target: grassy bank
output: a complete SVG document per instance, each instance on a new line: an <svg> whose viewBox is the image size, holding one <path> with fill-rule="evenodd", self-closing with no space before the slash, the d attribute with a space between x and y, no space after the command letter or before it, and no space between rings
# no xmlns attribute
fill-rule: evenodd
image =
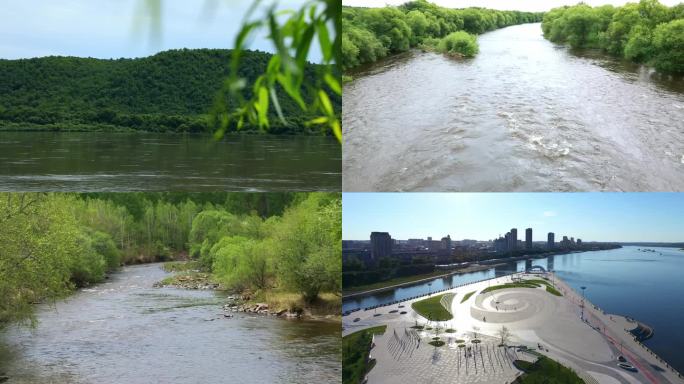
<svg viewBox="0 0 684 384"><path fill-rule="evenodd" d="M485 266L481 265L476 265L453 271L445 271L441 270L428 273L398 277L370 284L345 287L343 291L345 295L363 292L395 286L396 285L407 284L427 279L453 275L456 274L461 274L474 272L491 269L495 265L489 265Z"/></svg>
<svg viewBox="0 0 684 384"><path fill-rule="evenodd" d="M575 372L559 363L544 356L540 356L540 358L534 363L518 360L513 363L525 373L513 382L516 384L584 384L583 380L577 376Z"/></svg>
<svg viewBox="0 0 684 384"><path fill-rule="evenodd" d="M373 334L383 334L386 329L386 325L366 329L344 336L342 340L342 384L358 384L362 382L365 376L373 367L375 363L373 360L369 360L369 356Z"/></svg>
<svg viewBox="0 0 684 384"><path fill-rule="evenodd" d="M461 303L463 303L469 299L476 291L472 291L470 292L469 292L465 295L464 296L461 301Z"/></svg>
<svg viewBox="0 0 684 384"><path fill-rule="evenodd" d="M449 275L449 273L444 274L444 271L435 271L430 273L408 276L394 278L380 282L365 285L361 285L347 288L346 286L344 289L344 294L350 294L384 288L389 287L400 284L404 284L430 278L434 278L442 276Z"/></svg>
<svg viewBox="0 0 684 384"><path fill-rule="evenodd" d="M443 296L448 294L442 294L412 303L412 307L417 313L431 321L444 321L451 320L454 316L441 304L441 300Z"/></svg>
<svg viewBox="0 0 684 384"><path fill-rule="evenodd" d="M608 5L593 7L583 3L568 7L554 8L544 15L542 25L544 37L554 42L567 44L574 48L591 48L600 49L612 55L638 63L643 63L653 66L660 71L670 73L684 73L684 7L678 6L668 7L655 0L642 0L637 3L629 3L619 7Z"/></svg>
<svg viewBox="0 0 684 384"><path fill-rule="evenodd" d="M481 8L452 9L438 6L427 1L408 1L399 7L389 6L381 8L343 7L342 18L341 64L343 70L349 70L365 64L372 63L389 55L407 51L412 48L425 45L438 47L442 52L469 57L476 54L475 35L512 25L541 21L543 13L537 13L514 11L503 11Z"/></svg>
<svg viewBox="0 0 684 384"><path fill-rule="evenodd" d="M320 293L314 301L310 302L305 301L299 293L275 290L268 290L254 293L246 303L248 304L265 303L269 306L269 311L277 313L283 311L295 313L302 313L303 316L309 318L317 318L324 317L331 320L341 320L341 311L342 305L340 296L330 292Z"/></svg>
<svg viewBox="0 0 684 384"><path fill-rule="evenodd" d="M300 293L276 289L263 289L252 292L248 290L240 291L232 290L221 284L220 279L205 270L201 269L200 264L196 261L175 261L164 263L163 269L174 274L165 278L156 284L159 286L171 286L184 289L209 289L227 291L242 296L241 304L251 306L261 303L267 304L270 313L279 313L283 311L300 314L306 318L319 318L324 317L330 320L341 320L341 297L331 292L321 292L314 301L307 302Z"/></svg>
<svg viewBox="0 0 684 384"><path fill-rule="evenodd" d="M554 295L559 296L563 295L555 289L548 281L540 279L533 279L531 280L524 280L519 282L502 284L489 287L485 288L481 293L486 293L494 291L503 289L520 288L537 288L544 287L547 292Z"/></svg>

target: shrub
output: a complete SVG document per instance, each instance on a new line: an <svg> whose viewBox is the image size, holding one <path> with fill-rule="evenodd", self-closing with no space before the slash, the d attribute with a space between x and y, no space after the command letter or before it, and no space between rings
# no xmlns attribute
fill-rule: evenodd
<svg viewBox="0 0 684 384"><path fill-rule="evenodd" d="M438 47L437 46L438 51L446 54L464 57L474 57L479 51L479 49L475 35L471 35L464 31L459 31L449 34L440 41Z"/></svg>
<svg viewBox="0 0 684 384"><path fill-rule="evenodd" d="M654 51L654 66L659 70L666 72L684 73L684 18L659 25L655 30L653 35Z"/></svg>
<svg viewBox="0 0 684 384"><path fill-rule="evenodd" d="M86 286L92 283L100 282L104 279L106 263L104 257L98 253L94 248L91 240L86 234L80 233L77 242L78 251L71 255L70 270L70 277L72 282L79 287Z"/></svg>

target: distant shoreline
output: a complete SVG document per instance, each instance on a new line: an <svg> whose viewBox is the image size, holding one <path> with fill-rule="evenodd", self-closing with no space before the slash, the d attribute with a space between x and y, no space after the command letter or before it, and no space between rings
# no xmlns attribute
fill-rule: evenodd
<svg viewBox="0 0 684 384"><path fill-rule="evenodd" d="M513 262L525 260L541 259L551 256L575 253L581 253L606 250L611 249L592 249L590 250L556 251L552 252L548 252L532 256L528 255L513 257L505 259L490 259L495 262L488 264L474 264L462 269L452 271L448 271L443 274L429 277L419 277L423 275L417 275L418 279L362 291L359 292L353 291L353 287L345 293L344 288L342 300L368 296L373 294L407 286L419 284L423 282L450 276L483 271ZM612 249L617 249L622 248L622 244L617 247ZM488 261L482 261L486 263Z"/></svg>

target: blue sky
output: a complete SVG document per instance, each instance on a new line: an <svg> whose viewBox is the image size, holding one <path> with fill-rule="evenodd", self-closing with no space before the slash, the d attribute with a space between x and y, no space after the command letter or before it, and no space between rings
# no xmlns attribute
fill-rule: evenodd
<svg viewBox="0 0 684 384"><path fill-rule="evenodd" d="M524 228L533 227L533 241L544 241L548 232L554 232L557 240L565 235L589 241L648 241L677 242L684 241L684 193L437 193L343 193L343 240L367 240L371 231L386 231L398 239L434 237L439 238L448 234L455 240L467 239L488 240L504 234L511 228L518 228L518 238L524 238Z"/></svg>
<svg viewBox="0 0 684 384"><path fill-rule="evenodd" d="M555 7L566 5L573 5L578 3L582 0L515 0L517 1L506 0L428 0L431 2L446 7L453 8L480 7L503 10L516 10L536 12L539 11L545 11ZM343 5L353 6L376 7L381 7L387 5L401 5L409 0L342 0ZM583 0L587 4L594 6L609 4L616 6L622 5L628 2L638 2L638 0ZM661 3L670 6L678 4L681 0L660 0Z"/></svg>
<svg viewBox="0 0 684 384"><path fill-rule="evenodd" d="M133 57L148 56L157 52L174 48L231 48L235 36L240 27L243 16L251 4L251 0L162 0L162 32L160 40L150 39L149 29L141 28L146 19L142 10L143 0L0 0L0 58L11 59L48 56L52 55L106 58ZM252 42L251 48L266 51L274 51L270 43L263 35ZM278 4L280 9L297 9L305 0L279 0ZM320 61L320 52L316 47L309 60ZM263 0L264 7L273 4L272 0Z"/></svg>

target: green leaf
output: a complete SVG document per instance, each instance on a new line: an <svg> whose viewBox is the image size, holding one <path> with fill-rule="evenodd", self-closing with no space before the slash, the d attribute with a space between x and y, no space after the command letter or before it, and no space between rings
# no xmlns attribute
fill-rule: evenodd
<svg viewBox="0 0 684 384"><path fill-rule="evenodd" d="M329 73L324 74L324 79L326 83L330 87L332 91L340 95L342 94L342 90L339 81L333 76Z"/></svg>
<svg viewBox="0 0 684 384"><path fill-rule="evenodd" d="M257 105L259 125L262 126L268 126L268 119L267 115L269 103L269 98L268 89L263 86L259 88L258 104Z"/></svg>
<svg viewBox="0 0 684 384"><path fill-rule="evenodd" d="M319 90L319 99L321 102L322 107L325 112L328 116L332 116L334 115L334 111L332 105L332 104L327 94L323 90Z"/></svg>
<svg viewBox="0 0 684 384"><path fill-rule="evenodd" d="M316 25L317 27L317 32L322 53L324 57L325 62L329 62L332 58L333 54L333 50L332 43L330 40L327 26L324 20L319 20Z"/></svg>

